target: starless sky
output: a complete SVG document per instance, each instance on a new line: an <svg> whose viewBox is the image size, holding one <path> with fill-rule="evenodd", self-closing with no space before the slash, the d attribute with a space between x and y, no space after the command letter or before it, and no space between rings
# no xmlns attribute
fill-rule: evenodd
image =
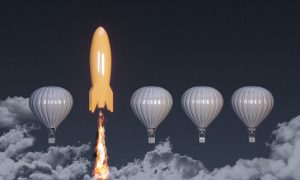
<svg viewBox="0 0 300 180"><path fill-rule="evenodd" d="M56 134L58 145L78 144L90 142L95 143L97 128L97 115L88 112L88 93L91 86L89 67L89 49L94 30L99 26L103 26L107 31L110 38L112 57L112 69L111 86L114 92L115 113L106 113L107 145L110 165L119 166L142 156L155 146L147 144L146 130L132 112L130 106L130 97L137 88L150 85L162 86L172 94L174 103L170 113L158 129L156 136L158 143L169 137L174 147L174 152L187 155L203 162L207 168L211 169L234 163L240 158L267 157L270 150L264 145L271 140L270 134L278 123L290 119L299 113L300 89L299 81L300 35L300 3L283 1L272 1L268 2L256 1L247 2L243 1L156 1L141 2L123 1L119 2L109 1L77 1L25 1L1 3L0 40L1 67L0 76L0 100L10 96L18 96L29 97L34 90L43 86L54 85L63 87L70 91L74 99L74 106L68 117L59 127ZM265 87L273 93L275 100L275 105L270 115L257 131L257 141L254 145L248 143L246 128L235 115L231 107L230 100L232 93L238 88L247 85L257 85ZM181 109L181 97L185 90L195 85L206 85L214 87L220 91L224 98L224 107L220 114L207 130L207 144L199 144L197 130ZM36 140L34 150L43 150L48 147L46 128L35 132ZM91 151L89 159L93 159L93 151Z"/></svg>

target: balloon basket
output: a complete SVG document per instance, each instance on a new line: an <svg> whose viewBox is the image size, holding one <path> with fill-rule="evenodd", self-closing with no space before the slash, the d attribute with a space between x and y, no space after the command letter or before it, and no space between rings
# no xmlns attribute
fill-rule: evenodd
<svg viewBox="0 0 300 180"><path fill-rule="evenodd" d="M148 137L148 143L150 144L154 144L155 142L155 137Z"/></svg>
<svg viewBox="0 0 300 180"><path fill-rule="evenodd" d="M55 138L48 138L48 144L55 144Z"/></svg>
<svg viewBox="0 0 300 180"><path fill-rule="evenodd" d="M206 137L205 139L206 133L206 129L204 128L199 128L199 143L205 143L206 141Z"/></svg>
<svg viewBox="0 0 300 180"><path fill-rule="evenodd" d="M249 139L249 143L255 143L256 140L255 135L256 129L254 128L248 128Z"/></svg>
<svg viewBox="0 0 300 180"><path fill-rule="evenodd" d="M199 137L199 143L205 143L206 141L205 137Z"/></svg>
<svg viewBox="0 0 300 180"><path fill-rule="evenodd" d="M255 143L255 139L256 141L255 137L249 137L249 143Z"/></svg>
<svg viewBox="0 0 300 180"><path fill-rule="evenodd" d="M155 128L149 128L148 130L147 128L148 136L148 143L150 144L154 144L155 142Z"/></svg>

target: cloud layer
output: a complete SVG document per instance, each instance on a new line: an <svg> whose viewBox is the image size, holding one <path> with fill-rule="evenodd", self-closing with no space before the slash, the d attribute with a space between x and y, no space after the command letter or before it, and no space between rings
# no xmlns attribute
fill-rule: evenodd
<svg viewBox="0 0 300 180"><path fill-rule="evenodd" d="M13 97L11 98L9 97L4 100L0 100L0 128L6 127L10 128L15 126L18 124L26 123L26 120L30 120L34 119L34 117L29 107L29 98L17 97Z"/></svg>
<svg viewBox="0 0 300 180"><path fill-rule="evenodd" d="M300 115L290 121L278 125L278 129L274 131L273 130L274 140L270 145L271 153L269 158L255 158L250 160L244 159L238 160L234 166L227 166L209 171L204 167L202 163L187 156L183 156L172 152L172 148L169 140L155 147L153 151L148 152L143 160L136 160L119 169L112 167L111 180L182 180L186 179L193 180L250 180L258 179L265 180L300 180Z"/></svg>
<svg viewBox="0 0 300 180"><path fill-rule="evenodd" d="M265 180L300 180L300 115L290 121L279 124L277 129L273 131L274 139L269 147L271 152L269 158L240 159L232 166L226 166L209 171L205 167L201 161L193 159L187 156L172 152L172 146L169 140L159 144L151 151L146 153L144 158L127 164L121 168L111 167L110 180L211 180L252 180L256 179ZM13 127L9 131L0 136L0 180L83 180L89 180L93 179L88 175L91 171L91 163L85 157L86 152L91 148L90 145L84 144L78 146L50 147L44 152L28 152L28 149L34 145L34 138L29 132L34 128L26 124L26 120L34 118L28 106L28 98L16 97L12 97L0 102L0 127Z"/></svg>
<svg viewBox="0 0 300 180"><path fill-rule="evenodd" d="M87 174L90 168L90 162L83 155L90 149L90 145L85 144L78 146L73 146L57 147L53 146L48 148L45 152L27 152L29 148L33 146L35 138L30 135L30 131L37 128L36 124L31 124L29 120L34 119L33 115L30 110L28 102L29 98L17 97L10 98L10 97L5 100L0 102L0 127L11 128L8 132L4 133L0 138L0 180L61 180L82 179L85 177L90 177Z"/></svg>
<svg viewBox="0 0 300 180"><path fill-rule="evenodd" d="M27 148L33 146L34 142L34 138L29 134L27 129L23 127L19 127L11 130L0 137L0 180L16 180L14 179L23 180L27 179L34 180L57 180L80 179L87 173L91 162L81 156L90 149L89 145L74 146L56 147L49 147L46 152L25 152Z"/></svg>

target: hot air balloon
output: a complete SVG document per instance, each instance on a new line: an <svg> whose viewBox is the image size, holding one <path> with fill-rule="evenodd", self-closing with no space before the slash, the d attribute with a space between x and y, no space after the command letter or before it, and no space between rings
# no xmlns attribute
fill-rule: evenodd
<svg viewBox="0 0 300 180"><path fill-rule="evenodd" d="M168 91L163 88L154 86L149 86L147 87L142 87L135 91L131 98L131 107L134 113L142 123L146 126L148 134L148 143L152 144L155 143L155 133L156 129L159 125L165 118L168 114L172 106L173 102L172 97Z"/></svg>
<svg viewBox="0 0 300 180"><path fill-rule="evenodd" d="M274 103L274 100L272 94L266 89L262 87L252 86L246 86L236 90L232 96L231 103L232 101L232 106L236 114L247 127L248 128L249 138L249 142L254 144L255 140L255 133L256 129L261 122L266 118L271 111L273 107Z"/></svg>
<svg viewBox="0 0 300 180"><path fill-rule="evenodd" d="M221 110L223 106L223 98L220 92L217 90L211 87L205 86L197 86L189 89L183 94L181 101L182 107L185 112L187 115L197 127L199 132L199 143L205 143L205 136L206 130L209 124L217 117Z"/></svg>
<svg viewBox="0 0 300 180"><path fill-rule="evenodd" d="M48 130L48 144L55 144L55 134L56 130L59 125L66 117L69 113L71 109L73 104L73 100L71 94L66 90L64 88L52 86L44 87L38 89L34 91L30 97L29 104L30 108L35 116L42 122Z"/></svg>

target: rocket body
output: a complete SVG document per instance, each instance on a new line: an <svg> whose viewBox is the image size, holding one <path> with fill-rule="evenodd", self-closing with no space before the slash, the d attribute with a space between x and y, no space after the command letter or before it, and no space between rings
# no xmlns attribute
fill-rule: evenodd
<svg viewBox="0 0 300 180"><path fill-rule="evenodd" d="M103 27L98 27L94 33L92 40L90 51L90 70L91 76L92 86L89 93L89 111L94 112L98 108L104 108L106 107L109 111L113 112L113 94L112 90L110 86L111 68L112 63L111 60L111 53L109 39L107 34Z"/></svg>

